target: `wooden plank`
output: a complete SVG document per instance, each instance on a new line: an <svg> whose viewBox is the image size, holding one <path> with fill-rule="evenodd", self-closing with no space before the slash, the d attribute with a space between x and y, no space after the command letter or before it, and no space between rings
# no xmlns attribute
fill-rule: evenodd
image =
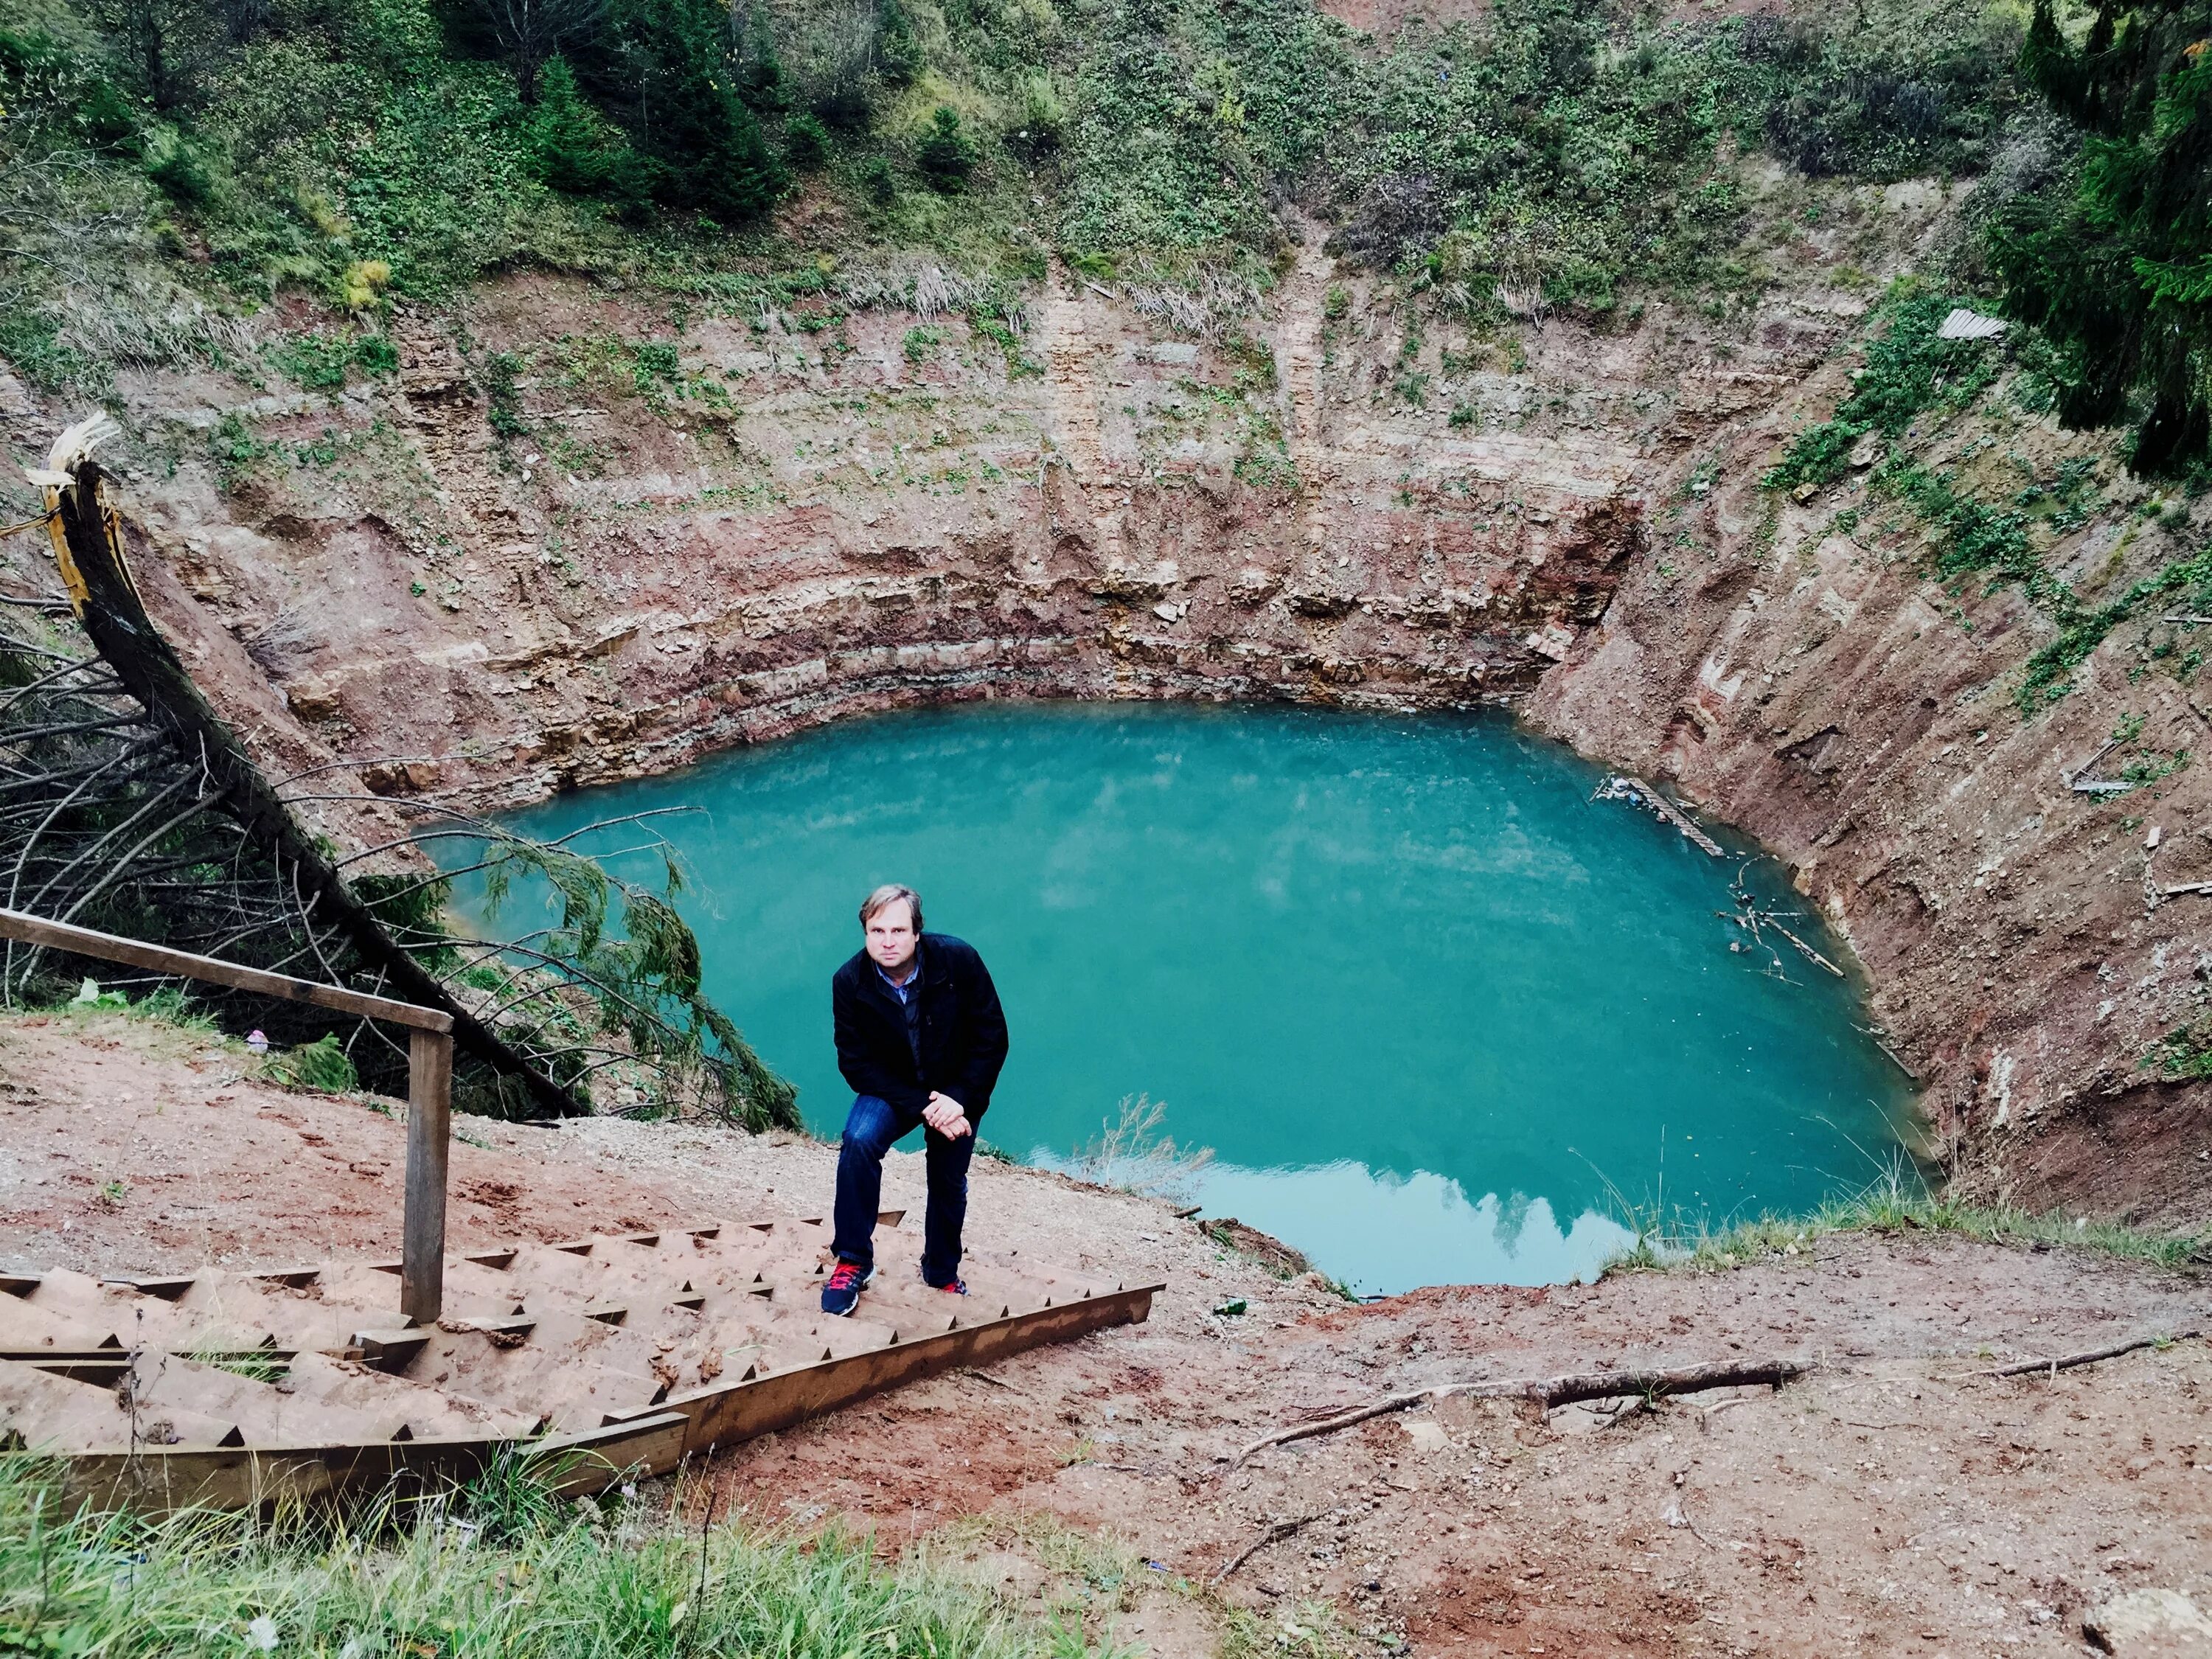
<svg viewBox="0 0 2212 1659"><path fill-rule="evenodd" d="M201 1504L226 1508L264 1508L283 1502L374 1491L398 1479L428 1486L464 1481L477 1474L502 1447L516 1446L554 1458L556 1490L571 1497L603 1490L631 1472L665 1473L680 1463L688 1420L679 1413L661 1412L569 1435L523 1443L502 1437L285 1448L141 1447L137 1451L81 1455L64 1464L65 1490L71 1500L157 1512Z"/></svg>
<svg viewBox="0 0 2212 1659"><path fill-rule="evenodd" d="M442 1011L301 979L110 934L0 908L0 935L42 946L218 984L288 1000L301 1001L360 1017L383 1019L424 1031L450 1033L453 1024L451 1015Z"/></svg>
<svg viewBox="0 0 2212 1659"><path fill-rule="evenodd" d="M683 1412L691 1423L684 1449L692 1455L787 1427L821 1413L957 1365L990 1362L1043 1343L1063 1340L1114 1325L1142 1322L1160 1285L1147 1285L975 1325L866 1352L775 1371L750 1382L732 1379L667 1398L664 1409Z"/></svg>
<svg viewBox="0 0 2212 1659"><path fill-rule="evenodd" d="M418 1028L410 1033L408 1139L404 1222L401 1311L424 1327L436 1323L442 1305L453 1052L451 1036Z"/></svg>

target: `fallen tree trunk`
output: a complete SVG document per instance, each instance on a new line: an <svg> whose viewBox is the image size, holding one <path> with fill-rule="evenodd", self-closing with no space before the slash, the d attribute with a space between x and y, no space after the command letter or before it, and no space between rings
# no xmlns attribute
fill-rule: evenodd
<svg viewBox="0 0 2212 1659"><path fill-rule="evenodd" d="M302 921L323 920L345 939L376 991L448 1013L457 1044L499 1074L517 1079L542 1113L565 1117L586 1110L573 1093L514 1048L416 960L372 915L266 779L228 726L210 704L146 610L122 554L112 512L102 500L103 471L78 448L64 457L58 443L53 471L35 475L48 489L58 562L85 632L122 685L183 753L195 757L230 815L295 888Z"/></svg>
<svg viewBox="0 0 2212 1659"><path fill-rule="evenodd" d="M1231 1462L1234 1468L1265 1448L1334 1432L1375 1418L1449 1396L1521 1400L1545 1410L1588 1401L1633 1396L1650 1399L1735 1386L1781 1385L1812 1370L1811 1361L1771 1358L1760 1359L1717 1362L1653 1370L1572 1373L1554 1377L1449 1383L1395 1396L1336 1416L1277 1431L1247 1445Z"/></svg>

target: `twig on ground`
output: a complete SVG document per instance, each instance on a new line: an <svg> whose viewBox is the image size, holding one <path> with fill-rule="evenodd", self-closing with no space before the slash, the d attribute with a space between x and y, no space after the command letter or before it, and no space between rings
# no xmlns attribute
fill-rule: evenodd
<svg viewBox="0 0 2212 1659"><path fill-rule="evenodd" d="M1214 1574L1209 1582L1217 1584L1224 1580L1264 1548L1289 1537L1329 1512L1323 1510L1292 1520L1273 1522L1258 1538Z"/></svg>
<svg viewBox="0 0 2212 1659"><path fill-rule="evenodd" d="M1671 1504L1662 1520L1667 1526L1687 1530L1692 1537L1710 1550L1717 1550L1717 1547L1697 1528L1678 1496Z"/></svg>
<svg viewBox="0 0 2212 1659"><path fill-rule="evenodd" d="M1521 1400L1548 1410L1583 1401L1641 1395L1648 1398L1728 1387L1766 1384L1776 1387L1802 1376L1814 1368L1812 1361L1769 1358L1759 1360L1722 1362L1646 1371L1576 1373L1547 1378L1449 1383L1395 1396L1333 1417L1278 1430L1247 1445L1231 1462L1233 1468L1265 1448L1329 1433L1428 1401L1454 1396Z"/></svg>
<svg viewBox="0 0 2212 1659"><path fill-rule="evenodd" d="M2144 1337L2100 1348L2058 1357L2027 1361L1961 1374L1975 1377L2008 1377L2046 1373L2055 1376L2057 1371L2090 1364L2145 1348L2166 1346L2203 1338L2202 1328L2191 1328L2166 1335Z"/></svg>
<svg viewBox="0 0 2212 1659"><path fill-rule="evenodd" d="M978 1369L966 1367L962 1374L992 1385L1024 1398L1031 1397L1026 1391L997 1376Z"/></svg>

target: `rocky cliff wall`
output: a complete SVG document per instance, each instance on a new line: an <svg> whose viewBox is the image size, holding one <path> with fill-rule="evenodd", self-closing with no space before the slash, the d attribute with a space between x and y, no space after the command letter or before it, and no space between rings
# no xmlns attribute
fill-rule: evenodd
<svg viewBox="0 0 2212 1659"><path fill-rule="evenodd" d="M2209 897L2160 893L2212 872L2203 768L2187 765L2120 795L2069 787L2115 725L2136 721L2142 752L2202 752L2206 716L2183 676L2142 672L2139 638L2115 635L2053 711L2021 714L2011 688L2049 628L2011 595L1931 582L1917 524L1852 479L1800 501L1759 488L1781 438L1833 406L1880 276L1921 257L1954 204L1932 186L1840 192L1817 233L1778 211L1789 280L1733 310L1650 305L1601 330L1528 314L1505 331L1471 331L1387 282L1336 264L1314 234L1256 308L1179 332L1135 296L1055 269L1017 335L954 312L796 307L747 313L532 275L398 319L401 374L329 397L167 374L128 383L130 507L166 625L239 693L235 706L288 759L385 796L503 802L665 768L851 712L916 702L1018 696L1273 697L1410 708L1503 702L1586 751L1654 775L1778 850L1861 956L1894 1046L1925 1081L1935 1138L1971 1193L2182 1222L2212 1213L2212 1087L2158 1081L2142 1059L2204 1002ZM2093 481L2061 551L2076 580L2122 586L2194 523L2120 471L2106 447L1988 399L1913 438L1932 454Z"/></svg>

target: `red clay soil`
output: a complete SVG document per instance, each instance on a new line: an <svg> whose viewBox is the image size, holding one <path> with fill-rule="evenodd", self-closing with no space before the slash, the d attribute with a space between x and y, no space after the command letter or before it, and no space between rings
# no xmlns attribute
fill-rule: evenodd
<svg viewBox="0 0 2212 1659"><path fill-rule="evenodd" d="M1148 1323L934 1380L724 1455L715 1472L719 1512L809 1527L834 1517L874 1530L887 1551L925 1540L1020 1589L1071 1529L1158 1564L1091 1610L1091 1626L1158 1654L1212 1653L1241 1612L1299 1651L1304 1631L1345 1653L2046 1656L2082 1651L2084 1615L2124 1591L2176 1590L2212 1612L2212 1354L2197 1340L2027 1380L1972 1375L2012 1358L2051 1356L2212 1323L2205 1281L2064 1249L2038 1251L1927 1235L1830 1237L1735 1272L1620 1274L1588 1288L1439 1288L1358 1308L1307 1276L1284 1281L1156 1202L1013 1168L978 1165L969 1224L994 1247L1169 1283ZM283 1092L252 1079L236 1048L106 1015L0 1020L0 1264L122 1270L390 1252L403 1127L361 1100ZM455 1160L456 1234L467 1243L725 1214L820 1210L835 1152L801 1139L598 1119L550 1131L462 1119ZM1435 1383L1765 1356L1800 1357L1814 1369L1787 1388L1724 1390L1619 1416L1453 1400L1233 1462L1262 1432ZM886 1204L919 1201L920 1157L891 1156ZM1212 1590L1206 1583L1249 1545L1294 1522ZM2123 1653L2204 1650L2122 1640Z"/></svg>

